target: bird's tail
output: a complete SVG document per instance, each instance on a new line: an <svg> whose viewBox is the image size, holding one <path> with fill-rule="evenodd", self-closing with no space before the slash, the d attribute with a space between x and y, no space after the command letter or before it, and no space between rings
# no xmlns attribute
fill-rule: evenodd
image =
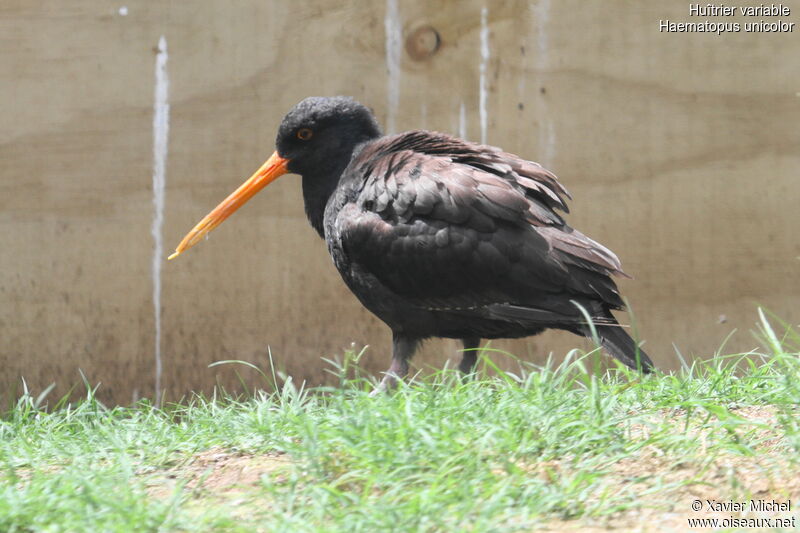
<svg viewBox="0 0 800 533"><path fill-rule="evenodd" d="M649 373L653 371L655 367L648 355L638 345L626 331L619 325L610 326L608 325L596 325L595 329L600 342L603 348L616 358L629 367L635 369L639 370L644 373ZM584 334L588 337L593 337L590 328L586 327Z"/></svg>

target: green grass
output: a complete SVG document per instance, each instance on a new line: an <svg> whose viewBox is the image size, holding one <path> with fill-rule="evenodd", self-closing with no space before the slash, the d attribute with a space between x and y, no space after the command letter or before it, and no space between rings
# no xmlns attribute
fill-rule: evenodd
<svg viewBox="0 0 800 533"><path fill-rule="evenodd" d="M640 376L621 368L597 377L583 370L584 358L542 368L526 367L516 374L491 372L465 384L451 371L401 386L394 394L369 398L369 380L341 378L340 387L304 391L288 380L274 393L256 391L243 398L220 394L158 409L143 401L132 407L104 408L89 390L84 401L45 408L45 398L26 393L0 421L0 531L451 531L530 530L547 523L610 522L654 510L692 517L688 505L700 493L723 500L754 496L765 482L770 499L789 498L798 488L785 480L800 479L800 361L797 333L779 335L764 317L761 329L763 353L729 355L687 365L677 374ZM251 474L233 481L224 477L249 465ZM490 351L483 353L484 369L499 355ZM352 374L350 357L339 375Z"/></svg>

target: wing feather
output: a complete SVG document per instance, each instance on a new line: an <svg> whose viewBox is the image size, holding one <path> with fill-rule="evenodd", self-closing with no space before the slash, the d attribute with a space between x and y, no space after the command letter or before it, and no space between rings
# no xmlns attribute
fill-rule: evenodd
<svg viewBox="0 0 800 533"><path fill-rule="evenodd" d="M569 212L564 198L571 198L556 176L539 165L492 147L470 143L442 134L417 131L386 138L363 149L347 170L364 184L346 209L342 209L334 222L349 260L373 275L397 295L426 308L445 307L511 319L525 316L553 320L558 316L575 317L577 312L570 299L586 302L593 310L623 306L611 274L622 274L620 261L610 250L568 226L556 211Z"/></svg>

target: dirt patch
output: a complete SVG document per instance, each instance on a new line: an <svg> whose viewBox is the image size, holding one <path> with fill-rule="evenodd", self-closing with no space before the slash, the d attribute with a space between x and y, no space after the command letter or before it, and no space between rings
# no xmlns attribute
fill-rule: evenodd
<svg viewBox="0 0 800 533"><path fill-rule="evenodd" d="M150 495L157 498L167 497L174 493L178 485L183 485L185 490L191 491L195 495L213 495L223 498L238 494L245 494L267 480L276 483L281 483L287 480L284 473L292 463L287 455L274 452L256 455L234 452L220 448L213 448L194 455L185 462L154 477L148 485Z"/></svg>
<svg viewBox="0 0 800 533"><path fill-rule="evenodd" d="M728 527L721 521L733 519L789 519L788 530L800 526L800 465L773 429L778 426L778 412L772 406L754 406L732 410L733 414L744 419L743 429L756 428L752 436L759 442L756 455L743 455L727 452L691 458L681 462L654 446L645 446L637 456L609 465L605 478L610 485L635 496L636 506L599 519L551 520L542 523L542 530L587 533L606 531L703 531L720 530L775 531L774 521L770 527ZM538 465L539 476L550 476L569 466L550 461L547 465ZM640 425L630 427L630 438L648 439L648 426ZM704 452L708 434L699 429L689 431ZM718 519L717 528L689 524L689 519ZM768 508L774 502L789 505L790 509L757 509L763 500ZM691 507L699 501L700 511ZM728 506L727 510L716 510L718 506Z"/></svg>

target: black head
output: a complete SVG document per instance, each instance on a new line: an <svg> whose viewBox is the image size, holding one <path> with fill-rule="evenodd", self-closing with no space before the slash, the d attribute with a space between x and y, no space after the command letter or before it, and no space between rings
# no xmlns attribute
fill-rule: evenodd
<svg viewBox="0 0 800 533"><path fill-rule="evenodd" d="M329 175L336 172L340 173L349 161L354 148L361 143L381 136L380 129L372 113L369 109L351 98L350 97L310 97L303 100L292 108L283 119L278 131L276 146L278 154L289 161L288 166L289 171L306 176L310 174Z"/></svg>
<svg viewBox="0 0 800 533"><path fill-rule="evenodd" d="M300 102L287 113L280 126L276 142L277 150L250 178L198 223L181 241L171 259L198 243L205 236L268 184L288 172L303 175L303 190L306 212L312 225L320 235L324 237L323 218L325 207L350 159L356 146L381 135L379 126L369 109L350 98L342 97L310 97Z"/></svg>

